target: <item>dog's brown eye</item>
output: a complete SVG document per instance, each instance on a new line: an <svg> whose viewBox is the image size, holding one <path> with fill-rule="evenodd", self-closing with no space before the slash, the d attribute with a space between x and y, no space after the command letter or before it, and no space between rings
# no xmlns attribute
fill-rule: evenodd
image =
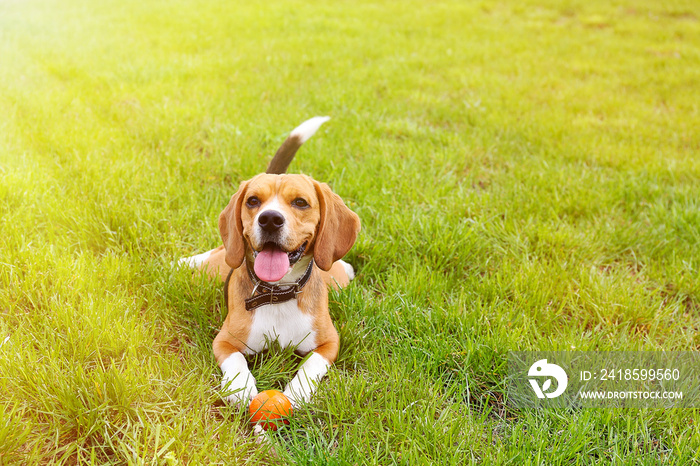
<svg viewBox="0 0 700 466"><path fill-rule="evenodd" d="M252 196L247 199L246 204L249 208L253 208L258 206L260 205L260 201L256 196Z"/></svg>
<svg viewBox="0 0 700 466"><path fill-rule="evenodd" d="M305 208L309 207L309 205L307 201L301 198L296 198L292 203L292 205L298 208Z"/></svg>

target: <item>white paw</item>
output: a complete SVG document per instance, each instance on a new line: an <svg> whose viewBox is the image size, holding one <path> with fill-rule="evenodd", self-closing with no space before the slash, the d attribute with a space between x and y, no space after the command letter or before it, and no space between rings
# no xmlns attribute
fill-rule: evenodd
<svg viewBox="0 0 700 466"><path fill-rule="evenodd" d="M247 403L258 394L255 378L249 370L244 356L240 353L232 353L221 365L223 376L221 384L222 389L226 395L226 400L231 403L235 404L243 402Z"/></svg>
<svg viewBox="0 0 700 466"><path fill-rule="evenodd" d="M297 399L290 389L289 385L288 385L283 392L283 393L289 400L294 410L298 409L300 405L303 400L301 399Z"/></svg>
<svg viewBox="0 0 700 466"><path fill-rule="evenodd" d="M182 258L177 261L178 265L183 266L187 266L192 268L196 268L201 266L204 262L211 255L211 251L207 251L207 252L193 256Z"/></svg>
<svg viewBox="0 0 700 466"><path fill-rule="evenodd" d="M300 404L309 402L319 382L326 373L330 364L324 357L317 353L312 353L311 355L301 367L296 375L285 388L283 393L290 401L294 409L298 408Z"/></svg>
<svg viewBox="0 0 700 466"><path fill-rule="evenodd" d="M338 260L343 266L350 280L353 280L355 277L355 272L353 266L348 263L342 260Z"/></svg>
<svg viewBox="0 0 700 466"><path fill-rule="evenodd" d="M240 403L247 405L258 393L255 380L251 374L247 379L243 379L242 374L240 373L232 378L227 378L225 374L221 384L223 392L228 394L225 398L228 402L235 405Z"/></svg>

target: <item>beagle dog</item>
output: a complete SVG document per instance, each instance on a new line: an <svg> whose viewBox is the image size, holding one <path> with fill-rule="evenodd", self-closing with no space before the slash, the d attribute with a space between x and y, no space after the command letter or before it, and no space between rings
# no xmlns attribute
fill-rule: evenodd
<svg viewBox="0 0 700 466"><path fill-rule="evenodd" d="M310 400L317 384L338 355L339 338L330 317L328 307L328 287L346 286L354 276L353 267L340 260L352 247L360 230L360 220L328 186L305 175L284 174L296 151L328 118L315 117L296 128L279 149L265 173L243 182L219 217L219 229L223 245L206 253L183 259L182 262L226 281L225 298L229 313L213 343L214 355L223 373L222 388L231 403L247 402L258 394L255 378L249 370L245 356L265 351L275 339L283 347L292 347L301 355L310 354L283 391L294 407Z"/></svg>

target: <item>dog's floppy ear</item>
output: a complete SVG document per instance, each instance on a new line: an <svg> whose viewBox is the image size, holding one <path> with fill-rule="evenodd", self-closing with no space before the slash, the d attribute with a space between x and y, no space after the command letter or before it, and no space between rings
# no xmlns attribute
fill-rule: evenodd
<svg viewBox="0 0 700 466"><path fill-rule="evenodd" d="M231 268L236 269L242 264L245 253L245 247L243 237L243 227L241 217L241 210L247 187L248 182L244 182L232 197L229 203L219 216L219 230L226 252L225 261Z"/></svg>
<svg viewBox="0 0 700 466"><path fill-rule="evenodd" d="M345 205L341 198L331 190L327 184L313 181L320 205L320 219L316 235L314 250L314 262L323 270L328 271L334 262L342 258L352 247L361 228L359 217Z"/></svg>

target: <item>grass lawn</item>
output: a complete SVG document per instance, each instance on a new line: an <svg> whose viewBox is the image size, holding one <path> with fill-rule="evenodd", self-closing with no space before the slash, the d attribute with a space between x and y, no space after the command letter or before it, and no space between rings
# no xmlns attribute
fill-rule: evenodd
<svg viewBox="0 0 700 466"><path fill-rule="evenodd" d="M700 350L700 10L696 1L557 1L247 2L171 1L5 0L0 7L0 464L71 463L194 464L393 464L700 464L699 410L590 410L547 412L510 409L504 397L509 350ZM211 343L224 317L222 286L170 266L173 260L219 246L217 217L240 182L262 171L289 130L315 114L333 117L302 149L290 169L329 183L362 219L363 231L347 258L360 272L348 290L332 296L331 312L341 336L341 355L309 406L265 446L256 445L243 412L222 402ZM261 389L283 386L299 362L285 352L249 361Z"/></svg>

